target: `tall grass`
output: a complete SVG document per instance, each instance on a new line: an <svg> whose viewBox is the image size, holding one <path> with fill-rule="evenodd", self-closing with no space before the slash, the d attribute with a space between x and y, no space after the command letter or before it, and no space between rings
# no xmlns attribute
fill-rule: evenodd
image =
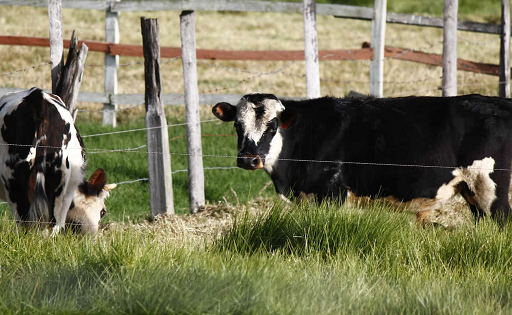
<svg viewBox="0 0 512 315"><path fill-rule="evenodd" d="M392 213L378 205L369 209L349 209L335 204L316 206L305 205L290 207L277 202L263 216L242 213L228 230L211 241L202 237L191 238L189 234L172 232L173 224L154 223L141 228L134 225L113 226L97 238L79 237L72 235L50 238L33 231L20 231L10 222L0 221L0 314L32 313L79 314L229 314L506 314L512 311L511 275L512 239L508 229L501 230L492 222L486 221L456 230L424 229L415 226L407 215Z"/></svg>

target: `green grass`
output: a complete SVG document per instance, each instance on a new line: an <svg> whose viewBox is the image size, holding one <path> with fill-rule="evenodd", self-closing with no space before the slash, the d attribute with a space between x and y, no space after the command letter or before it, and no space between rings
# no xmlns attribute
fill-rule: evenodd
<svg viewBox="0 0 512 315"><path fill-rule="evenodd" d="M501 230L491 221L451 231L436 229L422 229L411 224L408 217L376 206L365 209L344 208L334 204L315 206L304 205L288 207L277 201L263 214L240 214L227 231L211 241L191 240L190 236L171 232L171 225L157 223L140 228L128 225L121 229L111 228L96 238L67 235L55 238L44 237L33 231L18 231L12 222L1 221L0 228L0 314L200 314L496 314L508 314L512 310L511 275L512 239L509 229Z"/></svg>

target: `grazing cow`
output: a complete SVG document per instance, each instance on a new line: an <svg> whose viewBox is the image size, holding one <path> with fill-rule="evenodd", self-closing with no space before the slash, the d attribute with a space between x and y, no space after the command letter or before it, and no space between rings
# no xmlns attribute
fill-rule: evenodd
<svg viewBox="0 0 512 315"><path fill-rule="evenodd" d="M502 225L511 213L508 198L512 152L512 102L507 99L477 95L450 97L412 97L381 99L371 98L358 99L326 97L301 101L279 100L274 94L246 94L235 106L223 102L212 107L213 114L222 121L233 121L238 135L238 166L248 170L265 169L272 179L278 194L295 198L303 196L315 196L317 200L335 197L345 200L349 192L356 196L388 197L403 202L415 200L429 200L428 208L439 208L458 193L467 201L475 219L489 213Z"/></svg>
<svg viewBox="0 0 512 315"><path fill-rule="evenodd" d="M27 225L33 225L39 222L55 222L51 235L56 234L65 227L66 221L81 225L81 233L93 233L97 231L100 217L105 213L104 199L115 185L106 185L106 176L104 171L100 169L96 170L88 181L84 179L86 160L83 142L73 122L72 117L59 97L36 88L7 94L0 99L0 198L7 201L16 220Z"/></svg>

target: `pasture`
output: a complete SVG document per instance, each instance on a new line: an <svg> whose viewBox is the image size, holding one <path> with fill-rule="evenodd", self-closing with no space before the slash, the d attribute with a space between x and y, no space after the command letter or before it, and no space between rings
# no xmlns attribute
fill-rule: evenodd
<svg viewBox="0 0 512 315"><path fill-rule="evenodd" d="M215 121L202 123L207 208L196 216L184 215L188 210L185 126L169 127L175 207L179 216L149 220L146 141L144 131L90 136L144 127L144 104L118 112L118 128L101 126L101 105L79 102L78 127L86 145L89 172L99 167L106 169L110 182L121 183L108 200L104 228L97 238L68 235L51 239L35 231L25 232L17 229L5 204L0 219L0 313L5 314L33 313L78 314L195 314L199 313L322 314L386 314L506 314L511 312L512 247L511 226L501 230L489 219L477 224L467 223L453 230L417 227L412 216L377 203L364 207L350 207L332 203L315 206L308 204L287 206L276 198L268 177L263 171L250 172L235 168L236 140L232 125ZM198 12L196 17L197 47L217 49L303 49L302 16L271 13ZM203 93L243 93L259 91L285 96L303 96L305 92L304 62L202 61L198 65L199 91ZM51 88L49 60L49 49L9 46L1 46L0 86ZM385 62L384 92L385 96L414 95L440 95L441 68L390 59ZM353 90L367 94L369 62L349 61L321 61L322 94L342 96ZM319 49L359 48L370 37L370 22L318 16ZM161 46L180 47L179 12L134 12L121 15L121 43L141 44L140 16L159 18ZM2 7L1 34L47 37L47 23L46 9L26 7ZM442 30L407 26L387 25L386 45L437 53L442 52ZM104 40L104 12L63 9L64 38L69 38L73 28L81 39ZM499 36L459 32L458 54L460 58L489 63L498 63ZM143 59L122 57L119 69L119 93L144 93ZM474 93L497 95L498 77L458 71L459 94ZM81 91L103 91L103 54L90 52L88 56ZM162 93L183 93L181 60L162 60ZM461 5L461 17L483 22L496 22L500 2L492 1L496 10L470 2ZM439 14L437 6L421 7L397 1L389 9ZM184 123L184 107L166 106L167 124ZM201 120L214 119L209 106L201 107Z"/></svg>

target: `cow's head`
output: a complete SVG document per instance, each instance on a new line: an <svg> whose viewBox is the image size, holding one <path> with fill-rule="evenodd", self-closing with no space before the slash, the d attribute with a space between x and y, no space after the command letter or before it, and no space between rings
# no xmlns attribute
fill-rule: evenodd
<svg viewBox="0 0 512 315"><path fill-rule="evenodd" d="M280 129L287 129L293 124L295 116L291 110L287 110L274 94L267 94L255 93L243 96L236 106L224 102L216 104L212 110L213 114L222 121L228 122L233 121L238 135L238 151L237 166L249 170L255 170L265 167L268 171L267 164L273 164L277 157L275 153L277 146L282 147L282 139L280 135Z"/></svg>
<svg viewBox="0 0 512 315"><path fill-rule="evenodd" d="M106 173L101 169L97 169L91 176L89 181L84 181L77 189L71 206L67 215L67 222L79 228L80 234L94 234L98 231L100 219L106 214L105 199L109 196L109 192L117 186L116 184L106 184Z"/></svg>

